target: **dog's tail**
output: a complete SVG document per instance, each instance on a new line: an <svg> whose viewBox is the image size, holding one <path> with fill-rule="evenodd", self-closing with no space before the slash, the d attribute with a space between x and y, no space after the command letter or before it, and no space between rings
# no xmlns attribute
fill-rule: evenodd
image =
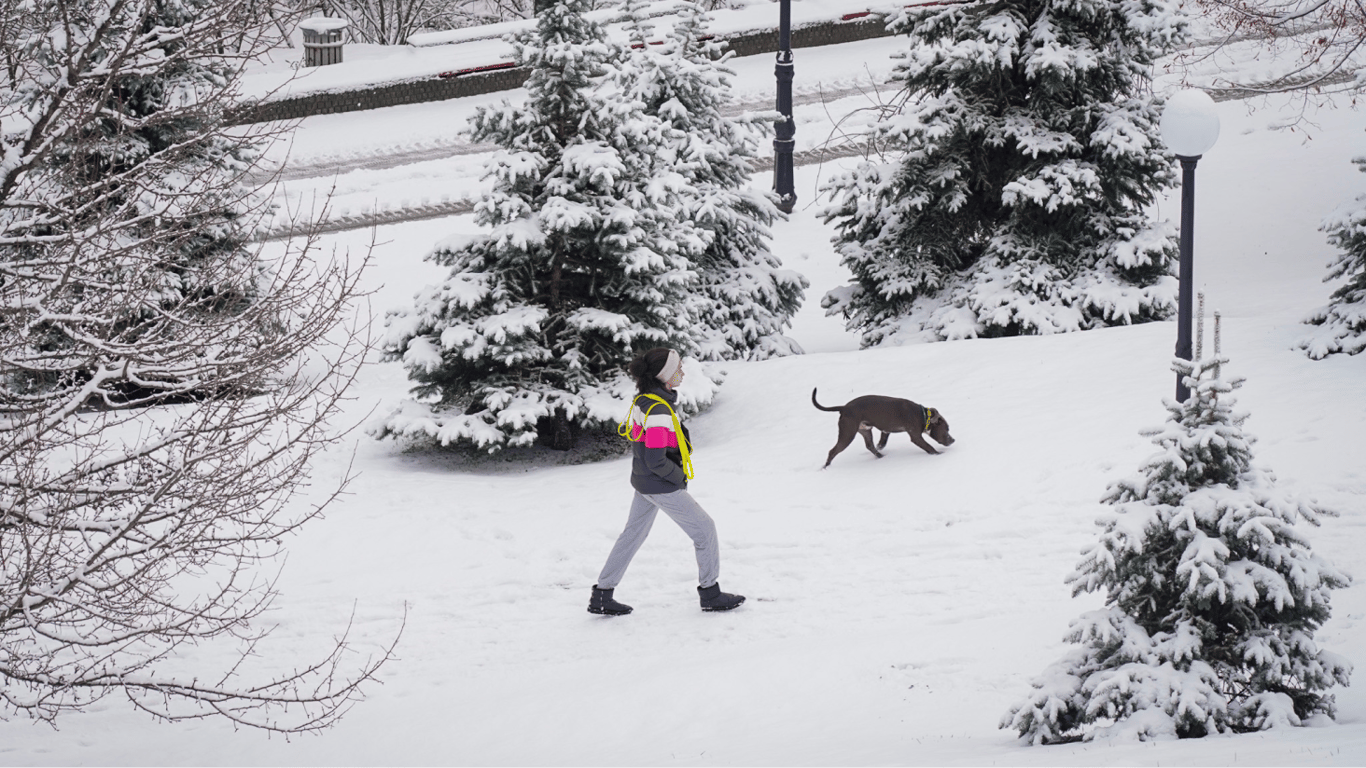
<svg viewBox="0 0 1366 768"><path fill-rule="evenodd" d="M816 399L817 388L813 388L812 397L813 404L818 410L833 412L839 412L842 410L838 407L826 407L821 405Z"/></svg>

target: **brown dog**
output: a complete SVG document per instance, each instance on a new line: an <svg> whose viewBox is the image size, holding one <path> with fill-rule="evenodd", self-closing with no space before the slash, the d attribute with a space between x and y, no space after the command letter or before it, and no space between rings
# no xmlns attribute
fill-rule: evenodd
<svg viewBox="0 0 1366 768"><path fill-rule="evenodd" d="M812 402L820 410L840 413L837 443L829 452L824 468L829 466L834 457L850 445L856 433L862 433L867 449L879 458L883 457L879 450L885 447L892 432L906 432L914 443L930 454L939 454L937 450L923 439L922 434L927 432L939 444L947 446L955 442L949 433L949 423L938 411L904 399L875 395L860 396L839 407L824 407L816 399L817 390L813 387ZM873 428L883 432L875 449L872 437Z"/></svg>

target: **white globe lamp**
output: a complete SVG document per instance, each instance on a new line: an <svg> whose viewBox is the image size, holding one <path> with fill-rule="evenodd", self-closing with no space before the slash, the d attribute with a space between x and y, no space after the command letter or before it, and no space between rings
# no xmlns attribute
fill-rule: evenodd
<svg viewBox="0 0 1366 768"><path fill-rule="evenodd" d="M1220 123L1216 105L1209 95L1199 89L1189 89L1178 92L1168 99L1161 116L1160 127L1164 142L1178 157L1199 157L1213 147L1219 135Z"/></svg>

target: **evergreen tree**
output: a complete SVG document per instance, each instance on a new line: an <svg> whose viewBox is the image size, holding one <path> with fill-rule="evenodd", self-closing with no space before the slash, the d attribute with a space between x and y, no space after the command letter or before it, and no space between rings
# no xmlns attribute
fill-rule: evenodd
<svg viewBox="0 0 1366 768"><path fill-rule="evenodd" d="M255 294L260 274L245 222L261 203L242 182L258 151L251 140L227 135L225 113L235 76L233 63L223 56L206 55L205 47L222 47L236 10L208 0L147 0L111 3L64 0L37 4L26 22L28 33L16 41L27 68L8 91L6 107L12 116L48 114L55 122L42 128L50 147L29 146L31 161L6 168L6 196L25 212L4 222L7 257L17 273L42 274L50 265L74 262L99 267L67 271L61 297L48 296L77 315L101 313L125 343L148 339L168 310L209 315L242 310ZM84 386L96 365L82 341L81 324L56 313L56 319L33 324L29 334L35 355L48 361L15 369L13 381L35 392ZM181 389L186 362L165 351L162 370L139 381L120 381L104 389L107 404L151 402L164 392ZM77 241L88 251L91 230L105 234L104 258L95 260L71 247ZM89 43L83 60L71 63L64 35ZM69 69L85 69L86 87L71 88L61 77ZM23 188L42 190L33 199L22 193Z"/></svg>
<svg viewBox="0 0 1366 768"><path fill-rule="evenodd" d="M1328 241L1341 251L1331 264L1326 280L1345 278L1346 282L1333 293L1329 304L1313 312L1304 322L1318 327L1296 344L1315 360L1336 353L1356 354L1366 350L1366 196L1360 196L1355 202L1327 220L1323 227L1328 233ZM1360 170L1366 173L1366 156L1354 160Z"/></svg>
<svg viewBox="0 0 1366 768"><path fill-rule="evenodd" d="M865 165L835 178L826 188L835 198L823 215L837 226L836 247L856 281L827 293L821 304L861 332L865 347L893 338L927 340L1062 332L1163 319L1175 308L1176 281L1170 274L1177 251L1171 226L1149 221L1143 210L1176 177L1158 132L1159 109L1146 90L1154 62L1185 35L1185 24L1171 0L1004 0L994 3L908 6L888 27L909 36L910 46L897 70L907 107L874 127L874 144L900 159Z"/></svg>
<svg viewBox="0 0 1366 768"><path fill-rule="evenodd" d="M186 271L227 259L240 266L254 259L247 245L249 233L238 225L246 216L242 206L247 196L240 176L259 155L253 141L225 134L227 103L213 103L211 108L184 109L199 94L218 91L236 79L233 62L225 58L200 56L187 38L225 23L215 0L148 0L135 12L120 18L133 33L153 41L142 54L166 62L146 72L132 67L114 79L97 118L75 131L50 160L68 186L89 196L92 187L112 195L88 213L92 218L103 209L125 203L132 194L147 194L145 189L126 189L109 180L126 176L139 165L155 164L148 176L161 187L154 191L181 204L159 213L158 220L143 223L141 229L172 227L175 235L163 259L169 276L164 286L177 300L186 286L198 281L182 279ZM223 286L232 293L251 292L250 285ZM186 195L187 186L197 192L202 185L208 199ZM241 274L241 269L220 269L217 274Z"/></svg>
<svg viewBox="0 0 1366 768"><path fill-rule="evenodd" d="M1074 593L1106 591L1106 608L1085 614L1072 624L1067 639L1077 646L1035 680L1033 694L1008 712L1001 722L1035 744L1106 737L1193 737L1215 732L1259 730L1287 724L1298 725L1315 712L1333 715L1333 697L1323 692L1335 684L1348 685L1351 663L1317 647L1312 634L1330 617L1329 590L1347 585L1350 579L1313 553L1298 524L1335 513L1275 488L1273 474L1253 466L1252 439L1240 428L1247 415L1234 415L1230 393L1243 382L1221 380L1217 373L1226 358L1203 362L1174 361L1192 391L1186 403L1167 402L1170 418L1163 427L1145 432L1161 450L1143 463L1140 476L1112 483L1103 501L1112 508L1097 522L1104 530L1069 578Z"/></svg>
<svg viewBox="0 0 1366 768"><path fill-rule="evenodd" d="M463 443L490 450L541 442L560 449L571 447L579 430L620 420L619 403L631 390L623 367L637 353L654 346L671 346L686 355L695 353L689 292L696 279L688 254L701 246L681 199L687 180L660 160L667 153L669 128L615 89L607 78L620 53L583 14L584 0L562 0L538 15L536 31L516 41L516 62L530 69L525 105L480 110L473 120L472 138L504 147L490 164L494 191L476 207L476 221L489 232L440 244L429 258L451 269L447 280L418 294L416 308L390 315L386 352L403 360L423 402L409 401L386 420L378 433L424 436L444 444Z"/></svg>
<svg viewBox="0 0 1366 768"><path fill-rule="evenodd" d="M699 279L695 290L699 356L704 360L757 359L801 352L799 345L782 334L800 305L808 280L793 271L782 269L780 261L769 251L770 226L780 214L771 195L749 188L752 163L757 159L761 137L754 122L726 117L722 111L729 97L731 70L726 68L722 44L709 39L705 11L695 2L676 2L677 19L668 37L652 41L645 0L627 0L622 9L632 47L615 76L627 97L644 103L646 112L663 120L672 129L668 151L659 157L685 177L684 217L699 230L701 249L691 254Z"/></svg>

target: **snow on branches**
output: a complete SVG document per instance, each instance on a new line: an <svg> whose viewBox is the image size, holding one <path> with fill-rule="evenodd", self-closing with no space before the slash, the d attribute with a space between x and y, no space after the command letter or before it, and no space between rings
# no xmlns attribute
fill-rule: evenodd
<svg viewBox="0 0 1366 768"><path fill-rule="evenodd" d="M236 78L228 56L249 54L273 26L250 3L201 0L40 0L4 22L0 59L9 64L0 83L0 542L0 717L14 713L50 722L114 692L155 717L170 720L223 716L238 724L288 733L329 726L353 703L390 651L352 666L345 638L289 672L251 659L276 656L259 642L270 629L259 624L275 596L271 566L283 551L282 538L319 514L330 498L296 499L317 454L340 436L330 423L367 348L360 329L346 326L359 275L344 259L314 260L312 242L264 256L248 240L264 199L249 182L254 146L224 130ZM239 654L220 668L203 662L193 649L215 647L217 640Z"/></svg>
<svg viewBox="0 0 1366 768"><path fill-rule="evenodd" d="M1330 617L1330 590L1347 586L1351 579L1313 552L1300 524L1315 525L1334 512L1276 487L1273 474L1252 464L1252 439L1241 430L1246 414L1234 414L1231 394L1242 382L1217 377L1227 357L1200 362L1173 361L1192 393L1185 403L1168 401L1169 421L1145 433L1160 450L1142 463L1139 475L1112 483L1102 501L1110 507L1096 522L1102 532L1068 579L1075 593L1106 592L1106 606L1074 621L1065 639L1076 646L1034 680L1032 693L1003 716L1000 727L1013 729L1033 745L1102 738L1143 739L1187 737L1297 725L1316 713L1333 715L1333 697L1324 690L1349 683L1351 663L1317 646L1312 635Z"/></svg>
<svg viewBox="0 0 1366 768"><path fill-rule="evenodd" d="M782 269L767 248L768 227L778 213L770 197L745 189L759 140L753 126L721 115L728 81L719 49L702 41L702 11L684 3L682 19L662 46L617 47L583 15L583 2L563 2L538 14L536 30L514 40L517 62L529 69L526 103L479 110L472 122L471 136L504 147L486 167L493 189L475 208L479 234L442 242L429 257L450 270L448 279L419 293L413 308L390 313L386 354L405 363L419 400L406 403L377 426L375 433L470 445L489 451L539 442L561 450L573 446L579 433L614 423L632 388L623 368L636 353L667 345L696 360L751 359L801 351L781 334L799 305L805 279ZM703 370L689 377L681 405L692 410L707 405L719 380ZM640 5L629 2L623 11L633 38L644 40L646 17Z"/></svg>
<svg viewBox="0 0 1366 768"><path fill-rule="evenodd" d="M684 179L682 218L698 231L687 251L699 278L690 291L695 319L690 329L701 360L760 359L801 352L800 346L782 334L800 305L808 282L802 275L781 268L781 262L768 250L769 228L780 214L771 195L749 188L752 164L759 158L762 121L730 119L723 114L733 73L724 66L729 56L718 42L708 40L703 9L695 3L677 4L678 17L668 38L652 41L644 1L626 0L621 9L632 44L612 75L616 85L626 97L643 103L646 114L660 119L667 128L668 155Z"/></svg>
<svg viewBox="0 0 1366 768"><path fill-rule="evenodd" d="M1177 250L1171 226L1149 220L1144 208L1176 177L1158 136L1158 105L1145 90L1151 65L1185 34L1185 22L1170 2L1012 0L1006 3L908 7L890 25L911 43L895 75L903 84L905 108L870 129L887 158L835 177L826 187L833 199L823 216L837 227L836 248L856 281L826 294L821 304L862 334L863 345L1007 335L1056 333L1165 318L1175 308L1176 280L1171 276Z"/></svg>
<svg viewBox="0 0 1366 768"><path fill-rule="evenodd" d="M1343 284L1333 292L1329 304L1312 312L1304 321L1316 327L1296 344L1312 359L1322 359L1334 353L1356 354L1366 350L1366 194L1327 218L1322 228L1328 232L1328 241L1341 251L1331 264L1325 281L1344 279ZM1354 159L1360 170L1366 172L1366 157Z"/></svg>
<svg viewBox="0 0 1366 768"><path fill-rule="evenodd" d="M1304 109L1312 103L1331 103L1338 94L1355 98L1366 84L1366 6L1356 0L1194 0L1201 21L1211 26L1212 39L1175 57L1175 63L1185 70L1187 78L1205 82L1211 91L1244 95L1288 93L1300 104L1299 117L1290 123L1302 121ZM1265 53L1254 57L1260 64L1252 71L1240 66L1234 51L1246 52L1250 46Z"/></svg>

